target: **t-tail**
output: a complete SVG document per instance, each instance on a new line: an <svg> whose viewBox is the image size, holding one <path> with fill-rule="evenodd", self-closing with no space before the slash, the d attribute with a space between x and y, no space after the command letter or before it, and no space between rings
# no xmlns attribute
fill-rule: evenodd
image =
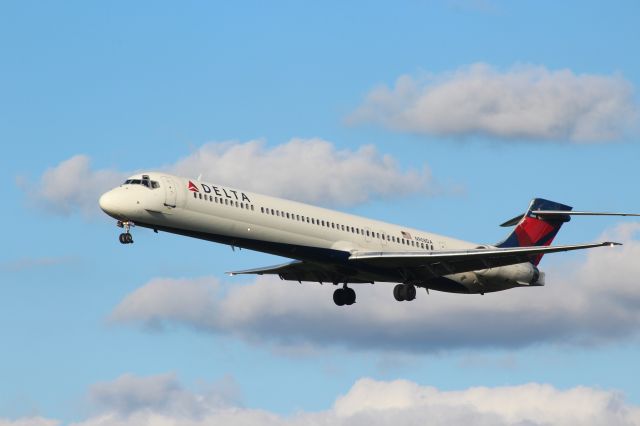
<svg viewBox="0 0 640 426"><path fill-rule="evenodd" d="M502 224L503 227L516 225L513 231L509 234L505 240L495 246L502 248L515 247L544 246L549 246L564 223L570 221L570 215L565 213L571 211L573 207L559 203L540 198L536 198L532 200L526 213L518 216ZM532 264L538 265L543 255L541 254L533 259Z"/></svg>

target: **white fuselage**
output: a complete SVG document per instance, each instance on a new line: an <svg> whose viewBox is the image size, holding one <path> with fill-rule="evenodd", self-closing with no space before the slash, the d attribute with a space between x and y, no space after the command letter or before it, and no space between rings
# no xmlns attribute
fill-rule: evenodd
<svg viewBox="0 0 640 426"><path fill-rule="evenodd" d="M155 185L124 184L104 194L100 200L100 207L111 216L121 221L129 221L141 226L284 256L307 261L345 261L351 253L358 251L403 252L433 251L453 249L475 249L481 245L427 232L310 205L213 184L191 180L163 173L144 173ZM446 277L460 284L470 293L496 291L528 284L520 278L523 266L519 264L468 273L450 275ZM436 286L424 285L437 290L447 290ZM140 174L129 179L140 181Z"/></svg>

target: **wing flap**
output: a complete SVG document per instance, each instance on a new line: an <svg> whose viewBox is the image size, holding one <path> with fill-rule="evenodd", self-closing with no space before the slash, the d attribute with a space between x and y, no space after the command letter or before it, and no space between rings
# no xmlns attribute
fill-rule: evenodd
<svg viewBox="0 0 640 426"><path fill-rule="evenodd" d="M331 264L330 263L324 264L296 260L288 263L268 267L251 269L238 271L227 272L230 276L245 274L270 275L277 275L283 280L297 281L302 282L302 281L338 283L363 283L371 281L357 277L357 271L353 269L347 268L343 265Z"/></svg>

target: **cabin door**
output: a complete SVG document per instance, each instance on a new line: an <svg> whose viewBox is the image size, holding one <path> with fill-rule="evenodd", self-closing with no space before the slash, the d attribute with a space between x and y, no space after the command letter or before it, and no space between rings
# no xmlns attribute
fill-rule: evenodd
<svg viewBox="0 0 640 426"><path fill-rule="evenodd" d="M176 187L174 181L170 177L162 176L162 185L165 189L165 201L164 206L171 208L176 208Z"/></svg>

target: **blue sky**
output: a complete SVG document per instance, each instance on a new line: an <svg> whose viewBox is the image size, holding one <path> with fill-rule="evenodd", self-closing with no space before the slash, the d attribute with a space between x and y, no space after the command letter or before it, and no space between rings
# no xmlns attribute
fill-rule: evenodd
<svg viewBox="0 0 640 426"><path fill-rule="evenodd" d="M224 271L279 263L280 258L138 229L135 244L121 247L113 221L97 209L97 195L136 170L161 169L306 201L477 242L493 243L506 233L497 225L521 212L533 196L544 196L581 210L640 211L637 195L640 63L633 46L639 35L637 2L452 1L391 2L137 2L0 2L0 139L4 148L0 170L5 185L4 242L0 259L0 335L4 349L0 371L0 426L22 419L29 424L141 424L151 412L180 423L181 415L198 411L200 420L230 407L258 410L300 423L320 422L325 414L348 420L342 405L361 407L357 396L376 388L433 387L443 399L452 391L510 386L524 401L530 386L549 384L560 400L578 387L624 395L623 405L637 414L640 398L638 375L640 308L636 255L640 253L637 220L610 218L576 218L559 233L556 243L584 242L614 236L626 245L607 253L558 254L543 259L549 286L480 296L420 295L410 306L394 304L390 284L358 289L358 302L351 311L333 307L330 288L225 277ZM244 296L254 309L241 318L236 303ZM211 294L211 299L191 307L189 296ZM159 288L176 300L161 299ZM506 424L514 419L496 412Z"/></svg>

